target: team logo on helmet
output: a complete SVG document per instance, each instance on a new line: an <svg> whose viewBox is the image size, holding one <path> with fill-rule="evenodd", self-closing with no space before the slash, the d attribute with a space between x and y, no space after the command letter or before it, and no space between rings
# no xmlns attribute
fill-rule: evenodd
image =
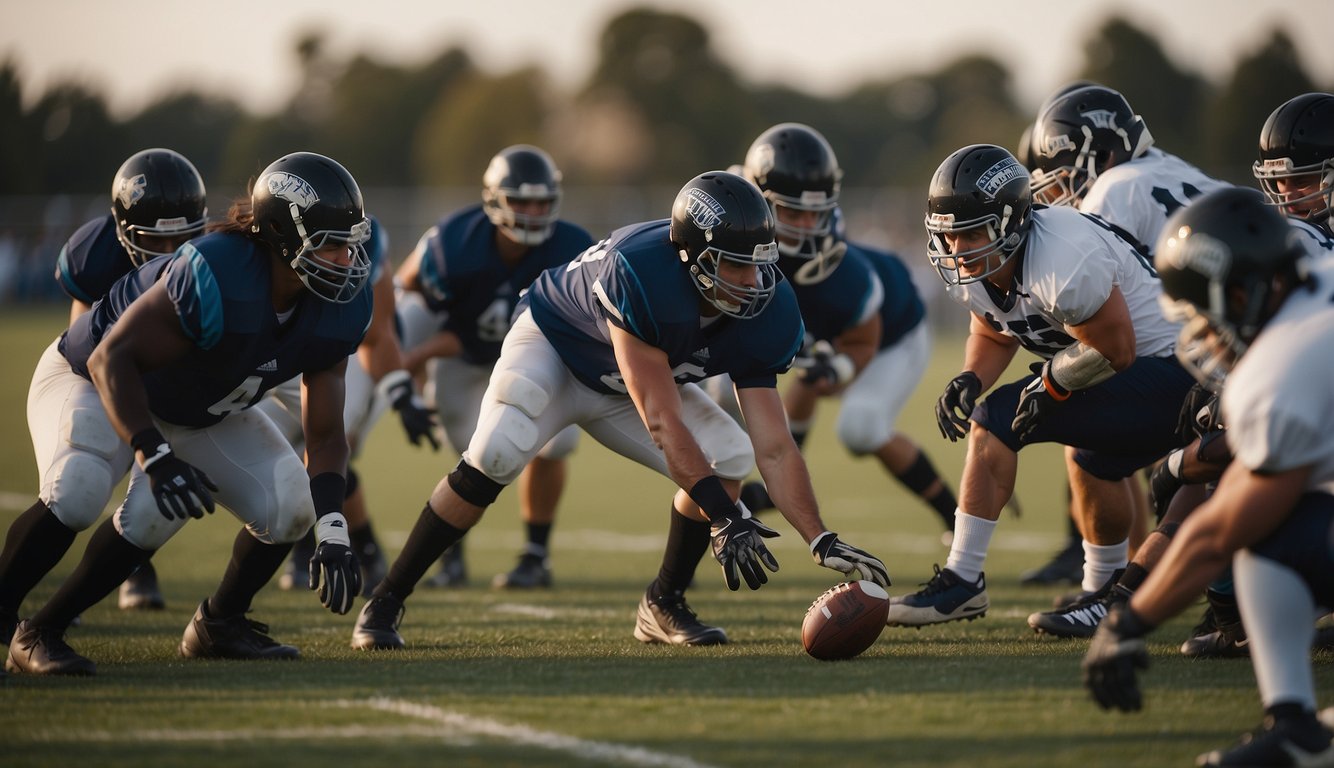
<svg viewBox="0 0 1334 768"><path fill-rule="evenodd" d="M290 173L280 171L269 175L265 181L270 194L277 198L293 203L304 210L318 202L320 198L313 186L303 179Z"/></svg>
<svg viewBox="0 0 1334 768"><path fill-rule="evenodd" d="M1011 182L1026 175L1026 169L1011 156L1007 156L991 167L980 176L977 183L978 188L990 199L994 200L1001 189Z"/></svg>
<svg viewBox="0 0 1334 768"><path fill-rule="evenodd" d="M702 230L708 230L722 223L725 211L724 207L708 194L697 188L693 188L688 191L687 199L687 213L696 227Z"/></svg>
<svg viewBox="0 0 1334 768"><path fill-rule="evenodd" d="M1219 240L1202 233L1191 234L1189 228L1183 228L1169 243L1163 254L1169 264L1179 269L1193 271L1206 277L1212 281L1221 281L1226 277L1231 261L1230 252L1226 245ZM1170 247L1170 242L1178 243L1178 247Z"/></svg>
<svg viewBox="0 0 1334 768"><path fill-rule="evenodd" d="M116 197L122 207L126 209L130 208L145 195L146 187L146 176L142 173L132 177L119 179L119 183L116 193Z"/></svg>
<svg viewBox="0 0 1334 768"><path fill-rule="evenodd" d="M1114 130L1117 128L1116 119L1116 113L1110 110L1098 109L1080 113L1080 117L1096 128L1110 130Z"/></svg>

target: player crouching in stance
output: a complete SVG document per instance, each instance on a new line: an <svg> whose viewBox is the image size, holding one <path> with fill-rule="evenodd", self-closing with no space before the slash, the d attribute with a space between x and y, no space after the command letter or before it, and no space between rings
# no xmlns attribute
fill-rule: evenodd
<svg viewBox="0 0 1334 768"><path fill-rule="evenodd" d="M1316 605L1334 605L1334 562L1329 545L1334 517L1334 358L1327 353L1334 339L1334 268L1327 260L1312 268L1302 236L1253 190L1232 189L1205 195L1169 219L1156 250L1156 264L1163 283L1166 309L1187 319L1178 349L1202 381L1227 379L1222 396L1223 418L1235 456L1212 495L1181 526L1159 564L1127 603L1114 606L1095 634L1083 664L1085 684L1102 707L1133 711L1143 705L1136 672L1149 664L1144 637L1156 626L1193 604L1202 590L1231 563L1237 598L1247 634L1265 716L1262 725L1233 748L1200 756L1199 765L1275 766L1328 765L1334 760L1331 732L1317 720L1315 691L1309 656Z"/></svg>
<svg viewBox="0 0 1334 768"><path fill-rule="evenodd" d="M95 663L74 651L62 638L71 619L106 596L187 522L214 510L214 497L244 521L219 589L200 605L179 646L185 657L296 658L298 650L266 636L267 627L244 617L255 594L271 579L295 541L315 523L319 542L316 555L321 602L336 613L347 613L358 590L360 577L342 512L348 447L342 421L345 365L371 321L371 295L361 289L370 269L362 244L369 232L358 187L344 167L319 154L297 153L281 157L262 172L247 203L237 203L219 229L182 247L176 256L156 258L118 282L105 299L76 321L37 371L38 396L54 400L96 392L99 397L84 397L87 418L106 418L138 457L125 500L115 515L94 532L80 564L47 604L19 626L8 651L8 670L36 674L94 674ZM304 422L309 470L266 416L250 408L271 388L299 374L304 376Z"/></svg>
<svg viewBox="0 0 1334 768"><path fill-rule="evenodd" d="M477 428L459 465L437 485L401 554L362 611L352 637L352 647L394 649L405 645L398 631L404 601L442 550L459 540L547 441L573 423L615 452L668 476L678 485L662 568L639 604L635 636L642 641L689 645L725 644L724 630L701 623L683 597L700 559L711 544L730 589L759 588L779 566L763 542L776 534L736 502L740 481L756 463L780 509L822 565L885 585L889 579L882 561L842 542L822 524L804 461L787 428L775 382L799 350L803 329L792 290L777 274L773 217L759 189L734 173L709 172L692 179L677 195L670 219L633 225L617 230L569 264L543 271L521 303L484 396ZM732 377L750 437L693 382L722 373Z"/></svg>

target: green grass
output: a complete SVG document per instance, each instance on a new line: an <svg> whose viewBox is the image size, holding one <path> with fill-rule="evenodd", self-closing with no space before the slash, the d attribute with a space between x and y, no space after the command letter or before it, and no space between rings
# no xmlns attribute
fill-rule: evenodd
<svg viewBox="0 0 1334 768"><path fill-rule="evenodd" d="M410 600L403 630L411 650L393 655L354 653L347 644L353 619L324 612L312 594L267 588L256 600L254 616L304 653L296 663L186 662L175 655L181 630L221 575L237 525L225 511L188 526L156 558L169 606L164 613L121 613L111 600L88 611L70 642L99 663L99 677L81 680L11 677L0 689L0 765L258 766L420 764L480 765L894 765L898 766L1187 765L1196 753L1227 744L1260 719L1253 675L1246 662L1188 662L1175 653L1197 610L1156 632L1144 713L1112 716L1095 708L1079 685L1078 662L1085 644L1035 637L1024 624L1027 613L1047 607L1055 591L1019 588L1016 574L1048 556L1061 540L1064 491L1059 451L1046 445L1025 452L1019 487L1026 516L1002 520L988 563L992 610L984 620L915 630L888 629L870 651L852 662L820 663L803 655L798 634L805 608L837 575L814 566L800 540L782 523L774 549L784 568L760 592L729 593L707 561L690 599L703 618L726 627L734 644L720 648L683 649L641 645L631 637L636 601L658 565L671 484L584 439L577 454L553 542L556 589L532 594L495 593L482 585L510 565L521 541L514 492L507 492L467 540L472 588L447 592L422 589ZM897 593L913 589L944 556L933 515L869 461L854 461L836 444L827 405L807 450L827 524L887 560ZM0 378L1 426L0 524L6 527L31 500L37 484L22 411L31 367L65 320L63 309L0 312L0 343L12 365ZM412 450L392 418L382 421L359 463L382 541L396 553L431 488L456 457ZM959 340L944 340L900 426L926 446L950 483L957 482L964 446L939 439L932 414L933 399L961 360ZM82 552L85 533L56 571L31 595L26 612L49 596ZM1334 681L1329 663L1316 665L1321 689Z"/></svg>

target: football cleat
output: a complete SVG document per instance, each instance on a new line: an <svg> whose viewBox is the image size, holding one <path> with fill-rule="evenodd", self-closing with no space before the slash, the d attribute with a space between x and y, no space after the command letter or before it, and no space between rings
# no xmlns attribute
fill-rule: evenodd
<svg viewBox="0 0 1334 768"><path fill-rule="evenodd" d="M120 610L165 610L165 601L160 589L155 569L150 561L144 563L122 583L119 589L118 603Z"/></svg>
<svg viewBox="0 0 1334 768"><path fill-rule="evenodd" d="M662 643L674 645L700 646L726 644L728 639L724 629L703 624L687 603L683 593L675 592L652 599L646 591L639 604L634 636L643 643Z"/></svg>
<svg viewBox="0 0 1334 768"><path fill-rule="evenodd" d="M435 575L423 582L425 586L441 588L454 588L466 586L468 581L462 543L458 542L445 550L440 559L440 569Z"/></svg>
<svg viewBox="0 0 1334 768"><path fill-rule="evenodd" d="M96 666L94 662L78 653L64 641L64 629L33 626L26 620L19 623L11 641L5 667L9 672L39 675L64 675L87 676L96 675Z"/></svg>
<svg viewBox="0 0 1334 768"><path fill-rule="evenodd" d="M1028 618L1028 624L1036 633L1069 638L1091 638L1102 620L1114 604L1128 600L1132 592L1117 583L1125 569L1118 569L1098 591L1085 595L1061 608L1049 611L1032 613Z"/></svg>
<svg viewBox="0 0 1334 768"><path fill-rule="evenodd" d="M207 600L201 603L189 625L185 629L179 648L180 656L188 658L213 658L246 660L295 659L300 655L299 649L293 646L279 643L267 635L270 628L265 624L247 619L243 614L231 617L213 618L207 613Z"/></svg>
<svg viewBox="0 0 1334 768"><path fill-rule="evenodd" d="M1244 658L1249 656L1249 643L1246 633L1234 604L1225 604L1217 607L1211 603L1187 640L1183 642L1180 651L1182 655L1191 658ZM1220 606L1224 611L1224 619L1220 620Z"/></svg>
<svg viewBox="0 0 1334 768"><path fill-rule="evenodd" d="M403 602L392 595L374 596L365 603L355 625L350 646L359 650L397 650L405 648L405 644L398 630L405 611Z"/></svg>
<svg viewBox="0 0 1334 768"><path fill-rule="evenodd" d="M1065 547L1054 555L1050 561L1041 566L1022 573L1020 577L1020 584L1026 586L1042 586L1062 583L1079 584L1083 578L1084 555L1081 536L1071 536L1067 542Z"/></svg>
<svg viewBox="0 0 1334 768"><path fill-rule="evenodd" d="M1334 765L1334 746L1331 739L1331 732L1312 713L1304 713L1301 717L1277 718L1271 715L1265 716L1260 727L1242 736L1235 746L1225 751L1217 750L1199 756L1196 762L1198 766L1315 766Z"/></svg>
<svg viewBox="0 0 1334 768"><path fill-rule="evenodd" d="M934 576L916 593L891 598L886 625L919 627L958 620L972 620L984 616L989 606L984 573L972 585L965 582L952 570L934 565Z"/></svg>
<svg viewBox="0 0 1334 768"><path fill-rule="evenodd" d="M539 588L546 588L552 586L552 577L549 560L544 556L530 552L526 552L521 555L515 568L507 573L497 574L493 579L491 587L496 588L526 589Z"/></svg>

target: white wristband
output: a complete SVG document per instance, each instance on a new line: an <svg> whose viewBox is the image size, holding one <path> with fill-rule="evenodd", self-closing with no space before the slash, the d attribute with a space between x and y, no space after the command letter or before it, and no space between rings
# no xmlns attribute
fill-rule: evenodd
<svg viewBox="0 0 1334 768"><path fill-rule="evenodd" d="M1172 477L1180 480L1184 461L1184 456L1185 450L1180 448L1173 451L1167 456L1166 461L1167 470Z"/></svg>
<svg viewBox="0 0 1334 768"><path fill-rule="evenodd" d="M343 514L339 512L330 512L319 518L316 524L316 539L319 544L332 543L350 547L350 540L347 523Z"/></svg>
<svg viewBox="0 0 1334 768"><path fill-rule="evenodd" d="M830 360L830 364L835 373L838 385L843 385L852 380L856 372L856 368L855 364L849 356L840 352Z"/></svg>
<svg viewBox="0 0 1334 768"><path fill-rule="evenodd" d="M386 399L391 399L390 391L406 382L410 385L411 381L411 374L405 369L398 369L385 374L379 381L376 386L377 393L382 397Z"/></svg>

